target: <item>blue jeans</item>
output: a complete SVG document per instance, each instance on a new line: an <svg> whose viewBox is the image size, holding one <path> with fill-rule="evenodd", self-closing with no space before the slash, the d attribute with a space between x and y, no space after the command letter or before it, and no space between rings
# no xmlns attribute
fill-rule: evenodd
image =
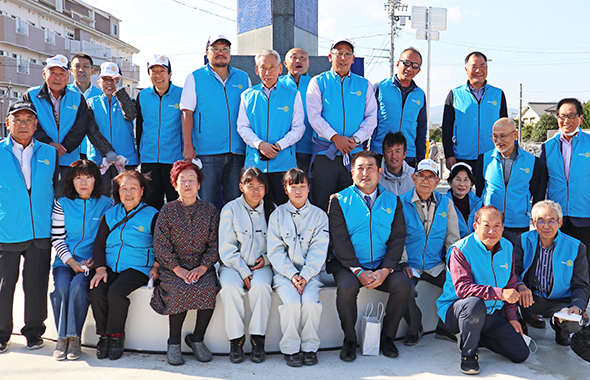
<svg viewBox="0 0 590 380"><path fill-rule="evenodd" d="M87 276L83 273L77 273L68 266L58 266L53 269L53 274L55 289L50 295L51 302L53 307L54 317L58 334L58 338L75 337L80 337L89 306L88 295L91 276Z"/></svg>
<svg viewBox="0 0 590 380"><path fill-rule="evenodd" d="M240 196L239 183L242 169L244 165L245 156L231 153L224 154L198 156L203 165L202 170L204 175L204 179L199 192L199 196L201 200L210 202L217 206L220 187L222 188L222 197L223 205Z"/></svg>

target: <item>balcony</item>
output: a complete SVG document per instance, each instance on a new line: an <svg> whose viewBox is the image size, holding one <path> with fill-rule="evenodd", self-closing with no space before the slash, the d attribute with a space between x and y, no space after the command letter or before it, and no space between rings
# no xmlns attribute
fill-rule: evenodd
<svg viewBox="0 0 590 380"><path fill-rule="evenodd" d="M73 40L68 39L69 48L67 49L74 55L81 52L84 52L95 58L106 60L110 59L111 55L111 49L101 45L92 43L87 41L83 41Z"/></svg>

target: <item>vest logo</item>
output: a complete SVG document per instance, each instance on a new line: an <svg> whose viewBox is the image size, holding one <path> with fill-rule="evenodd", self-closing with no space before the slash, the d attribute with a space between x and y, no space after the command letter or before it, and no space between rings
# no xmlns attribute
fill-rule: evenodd
<svg viewBox="0 0 590 380"><path fill-rule="evenodd" d="M503 268L508 269L508 263L504 263L506 264L500 265L500 268Z"/></svg>
<svg viewBox="0 0 590 380"><path fill-rule="evenodd" d="M50 165L50 161L47 159L43 159L45 160L38 160L38 162L45 163L43 164Z"/></svg>
<svg viewBox="0 0 590 380"><path fill-rule="evenodd" d="M278 107L279 110L284 110L282 111L287 112L289 111L289 107L287 106L283 106L285 107Z"/></svg>
<svg viewBox="0 0 590 380"><path fill-rule="evenodd" d="M175 103L177 104L172 104L168 106L176 109L179 109L179 103Z"/></svg>
<svg viewBox="0 0 590 380"><path fill-rule="evenodd" d="M573 262L572 260L568 260L565 262L562 261L561 263L567 265L569 267L573 266Z"/></svg>
<svg viewBox="0 0 590 380"><path fill-rule="evenodd" d="M488 101L488 103L490 103L495 106L497 105L497 101L495 100L493 101Z"/></svg>
<svg viewBox="0 0 590 380"><path fill-rule="evenodd" d="M417 104L417 105L421 105L421 101L419 100L412 99L414 100L411 100Z"/></svg>
<svg viewBox="0 0 590 380"><path fill-rule="evenodd" d="M530 168L520 168L521 171L522 169L525 173L529 174L530 172Z"/></svg>
<svg viewBox="0 0 590 380"><path fill-rule="evenodd" d="M362 94L362 91L358 90L360 91L356 91L356 95L359 96L363 95Z"/></svg>
<svg viewBox="0 0 590 380"><path fill-rule="evenodd" d="M392 212L392 209L390 208L385 208L387 209L382 208L383 210L389 214L393 213Z"/></svg>
<svg viewBox="0 0 590 380"><path fill-rule="evenodd" d="M144 232L145 230L146 229L142 226L138 226L140 227L136 227L139 232Z"/></svg>
<svg viewBox="0 0 590 380"><path fill-rule="evenodd" d="M447 216L447 213L446 212L442 212L440 215L444 218L448 217Z"/></svg>
<svg viewBox="0 0 590 380"><path fill-rule="evenodd" d="M236 86L240 89L243 89L243 85L242 84L238 84L238 86Z"/></svg>
<svg viewBox="0 0 590 380"><path fill-rule="evenodd" d="M583 155L587 158L590 158L590 152L587 152Z"/></svg>
<svg viewBox="0 0 590 380"><path fill-rule="evenodd" d="M78 107L77 105L72 105L74 106L69 107L71 106L67 106L66 108L71 109L75 111L77 111Z"/></svg>

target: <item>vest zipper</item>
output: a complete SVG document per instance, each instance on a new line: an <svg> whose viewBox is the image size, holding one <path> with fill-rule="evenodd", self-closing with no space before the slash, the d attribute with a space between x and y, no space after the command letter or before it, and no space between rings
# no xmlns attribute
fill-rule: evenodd
<svg viewBox="0 0 590 380"><path fill-rule="evenodd" d="M430 231L432 227L432 225L428 232L426 232L426 230L423 224L423 227L425 231L425 241L423 250L422 255L422 269L420 270L424 271L425 265L425 253L427 245L429 234ZM437 207L435 204L435 210L434 215L436 216ZM432 224L434 224L434 216L433 219Z"/></svg>
<svg viewBox="0 0 590 380"><path fill-rule="evenodd" d="M479 158L480 150L480 116L480 111L481 101L483 98L485 94L485 92L479 100L476 99L478 104L478 129L477 148L477 155L476 160L478 156Z"/></svg>
<svg viewBox="0 0 590 380"><path fill-rule="evenodd" d="M226 88L227 87L223 86L224 93L226 104L227 111L228 115L228 133L229 149L229 153L232 153L231 142L232 142L231 127L231 118L229 104Z"/></svg>
<svg viewBox="0 0 590 380"><path fill-rule="evenodd" d="M158 130L157 150L157 161L159 164L160 160L160 144L161 124L161 116L162 98L164 97L159 97L160 102L159 103L159 111Z"/></svg>
<svg viewBox="0 0 590 380"><path fill-rule="evenodd" d="M112 126L112 122L111 117L112 117L111 112L111 103L109 102L109 120L110 138L110 143L112 146L113 142ZM107 99L108 101L108 98Z"/></svg>
<svg viewBox="0 0 590 380"><path fill-rule="evenodd" d="M371 262L370 260L371 269L374 269L373 264L373 250L372 227L372 210L367 207L365 203L365 206L369 209L370 217L370 227L369 231L370 237L370 248L371 254L370 253ZM375 202L376 203L377 199Z"/></svg>
<svg viewBox="0 0 590 380"><path fill-rule="evenodd" d="M398 132L401 132L402 128L403 115L404 111L405 102L403 100L403 94L401 90L399 88L398 90L400 91L401 99L401 111L399 128ZM409 94L408 95L409 97ZM407 98L406 99L407 101Z"/></svg>
<svg viewBox="0 0 590 380"><path fill-rule="evenodd" d="M32 185L30 190L28 190L28 191L30 207L31 218L32 224L32 228L33 236L34 240L36 238L34 222L33 211L32 196L31 198L32 189ZM26 181L25 183L25 188L26 186ZM32 175L31 176L32 178ZM23 178L24 180L24 177Z"/></svg>
<svg viewBox="0 0 590 380"><path fill-rule="evenodd" d="M83 222L83 227L81 240L76 244L72 250L72 257L74 257L76 248L79 246L84 239L85 234L85 230L86 212L86 204L87 200L84 200Z"/></svg>
<svg viewBox="0 0 590 380"><path fill-rule="evenodd" d="M490 256L491 266L492 272L494 276L494 287L497 287L497 280L493 264L493 255L491 251L490 252ZM495 300L494 303L493 307L494 309L497 302L497 300ZM486 312L487 314L487 311Z"/></svg>
<svg viewBox="0 0 590 380"><path fill-rule="evenodd" d="M343 125L342 136L345 136L346 119L345 114L344 94L344 90L343 86L345 78L343 81L341 78L341 95L342 101L343 119Z"/></svg>
<svg viewBox="0 0 590 380"><path fill-rule="evenodd" d="M267 101L268 101L267 106L267 123L266 140L268 143L269 139L269 135L270 111L270 99L272 95L272 90L269 94ZM266 163L267 165L267 172L268 174L270 169L269 167L270 159L267 159Z"/></svg>
<svg viewBox="0 0 590 380"><path fill-rule="evenodd" d="M115 266L115 271L118 270L118 266L120 258L120 254L124 243L123 238L122 239L124 229L126 226L127 221L122 225L121 229L120 236L121 245L118 252L117 260Z"/></svg>

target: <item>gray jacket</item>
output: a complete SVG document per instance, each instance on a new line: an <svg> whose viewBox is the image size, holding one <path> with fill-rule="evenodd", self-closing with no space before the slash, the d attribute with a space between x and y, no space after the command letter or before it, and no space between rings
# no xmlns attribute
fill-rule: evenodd
<svg viewBox="0 0 590 380"><path fill-rule="evenodd" d="M415 172L415 169L410 166L404 161L403 162L402 172L400 176L396 176L390 173L387 169L386 163L383 157L381 166L383 170L379 183L383 186L389 191L399 196L411 190L414 186L413 180L411 175Z"/></svg>

